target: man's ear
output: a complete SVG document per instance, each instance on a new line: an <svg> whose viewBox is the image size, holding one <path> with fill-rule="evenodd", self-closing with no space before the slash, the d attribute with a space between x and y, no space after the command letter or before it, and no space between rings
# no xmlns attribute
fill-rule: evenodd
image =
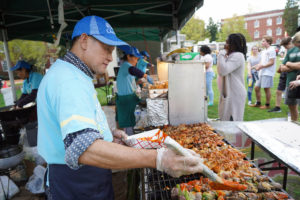
<svg viewBox="0 0 300 200"><path fill-rule="evenodd" d="M88 45L88 37L90 37L86 34L84 33L80 36L79 41L80 47L84 50L86 50Z"/></svg>

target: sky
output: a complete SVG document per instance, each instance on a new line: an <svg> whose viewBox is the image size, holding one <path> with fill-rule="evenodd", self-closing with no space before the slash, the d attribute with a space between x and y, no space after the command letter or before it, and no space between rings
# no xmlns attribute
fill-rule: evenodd
<svg viewBox="0 0 300 200"><path fill-rule="evenodd" d="M195 14L196 18L204 20L207 25L209 17L212 17L215 23L221 21L221 19L228 18L232 17L235 14L239 15L243 15L251 13L267 11L279 9L284 9L286 4L286 0L204 0L203 6L199 9L197 10Z"/></svg>

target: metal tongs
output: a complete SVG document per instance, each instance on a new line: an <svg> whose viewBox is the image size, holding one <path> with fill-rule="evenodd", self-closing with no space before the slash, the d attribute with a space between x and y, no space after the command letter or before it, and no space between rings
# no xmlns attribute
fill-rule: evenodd
<svg viewBox="0 0 300 200"><path fill-rule="evenodd" d="M191 153L184 148L178 143L173 139L171 137L167 136L165 139L164 144L169 148L174 150L180 154L184 156L191 156ZM213 181L218 183L223 184L223 179L221 178L204 164L202 163L201 162L201 166L203 169L202 173Z"/></svg>
<svg viewBox="0 0 300 200"><path fill-rule="evenodd" d="M225 180L220 177L205 165L206 164L201 163L200 164L203 169L202 173L209 178L212 182L209 183L209 184L212 189L219 190L228 190L239 191L247 189L247 186L239 183L227 180ZM176 151L180 154L184 156L189 156L192 154L184 148L178 143L170 137L168 136L167 136L164 141L164 143L167 147L172 149Z"/></svg>

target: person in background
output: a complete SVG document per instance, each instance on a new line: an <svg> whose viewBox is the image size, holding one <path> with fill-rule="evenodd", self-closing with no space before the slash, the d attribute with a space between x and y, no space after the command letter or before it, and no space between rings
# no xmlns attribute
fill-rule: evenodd
<svg viewBox="0 0 300 200"><path fill-rule="evenodd" d="M114 200L111 169L124 169L152 167L176 177L186 174L201 172L201 159L195 155L187 157L177 155L173 150L162 148L157 150L135 149L120 144L128 136L121 130L110 130L104 113L98 100L93 83L93 75L97 73L104 73L108 65L112 60L112 52L116 46L128 44L118 39L110 24L104 19L97 16L87 16L76 23L72 36L72 46L62 59L57 59L46 74L40 85L37 97L38 119L38 153L47 161L46 184L46 191L47 199L56 200Z"/></svg>
<svg viewBox="0 0 300 200"><path fill-rule="evenodd" d="M235 33L229 35L226 41L225 49L219 52L217 64L218 73L221 77L221 86L219 106L219 116L220 120L225 121L243 121L244 112L246 97L247 93L246 92L244 80L245 58L247 51L246 40L244 36L240 33Z"/></svg>
<svg viewBox="0 0 300 200"><path fill-rule="evenodd" d="M136 106L140 101L139 97L136 94L137 85L136 84L136 78L140 79L145 77L149 83L153 85L153 81L151 77L137 68L136 66L139 59L143 59L143 56L139 52L137 48L130 46L123 46L118 48L124 51L123 63L120 67L117 77L117 86L116 107L117 111L116 114L116 118L119 127L124 129L125 132L129 135L134 134L133 129L136 122L134 113Z"/></svg>
<svg viewBox="0 0 300 200"><path fill-rule="evenodd" d="M212 86L212 81L215 75L213 69L212 70L213 62L213 58L211 55L211 49L206 45L204 45L200 47L200 55L203 57L200 59L204 61L204 63L206 71L206 92L209 99L208 106L212 106L214 101L214 94Z"/></svg>
<svg viewBox="0 0 300 200"><path fill-rule="evenodd" d="M146 52L148 51L141 51L140 54L144 57L140 58L139 59L137 63L137 68L143 72L143 73L147 73L146 72L147 67L152 67L152 65L153 64L149 63L148 59L149 61L150 55Z"/></svg>
<svg viewBox="0 0 300 200"><path fill-rule="evenodd" d="M271 93L271 89L273 86L273 78L275 74L276 68L276 63L275 61L276 57L276 53L275 49L271 45L273 40L271 36L263 36L263 38L261 42L262 46L264 49L261 53L261 59L260 63L255 66L255 70L259 71L259 78L255 85L256 103L252 105L249 106L254 107L258 107L261 109L269 109L270 107ZM265 105L261 105L261 94L260 89L263 88L265 92L266 97L266 101Z"/></svg>
<svg viewBox="0 0 300 200"><path fill-rule="evenodd" d="M11 71L16 71L17 74L19 78L24 79L22 89L22 94L20 98L15 102L15 108L18 109L31 102L35 102L37 94L38 88L43 77L42 74L33 71L32 68L33 66L23 60L20 61L19 60L15 66L11 68Z"/></svg>
<svg viewBox="0 0 300 200"><path fill-rule="evenodd" d="M277 72L280 73L279 81L278 86L276 92L276 97L275 106L274 108L269 110L268 112L281 112L280 103L281 105L282 95L285 90L286 86L286 84L287 72L280 72L280 68L278 68ZM286 56L288 50L292 48L293 46L292 41L291 43L292 38L291 37L287 37L283 39L282 40L280 45L284 47L286 49L284 57Z"/></svg>
<svg viewBox="0 0 300 200"><path fill-rule="evenodd" d="M287 72L286 87L287 89L289 86L290 82L295 81L298 73L299 73L300 67L300 32L297 32L293 37L292 42L294 45L294 47L288 50L287 54L284 59L279 69L280 72ZM300 103L300 99L289 98L288 95L288 89L284 92L286 93L285 104L288 105L290 112L292 121L298 121L298 115L299 117L298 110L298 106Z"/></svg>
<svg viewBox="0 0 300 200"><path fill-rule="evenodd" d="M253 88L255 84L255 83L258 79L258 73L254 67L255 65L259 64L261 58L258 50L259 50L257 46L253 46L251 49L251 54L248 58L247 61L248 65L247 63L248 77L247 76L248 87L248 105L252 105L252 94Z"/></svg>

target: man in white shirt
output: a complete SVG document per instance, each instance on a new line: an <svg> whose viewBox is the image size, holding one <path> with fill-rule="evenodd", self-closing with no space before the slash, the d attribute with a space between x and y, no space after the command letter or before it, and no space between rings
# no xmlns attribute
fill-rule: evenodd
<svg viewBox="0 0 300 200"><path fill-rule="evenodd" d="M261 42L261 43L264 48L264 49L261 54L261 59L260 63L255 66L255 68L259 73L259 79L256 83L255 87L256 99L256 104L252 105L252 107L258 107L261 109L269 109L270 107L271 93L271 89L273 86L273 78L275 74L276 70L276 63L275 61L276 57L276 53L275 49L271 46L272 42L272 37L270 36L264 36ZM265 106L261 104L261 96L260 89L263 88L265 92L266 100Z"/></svg>

